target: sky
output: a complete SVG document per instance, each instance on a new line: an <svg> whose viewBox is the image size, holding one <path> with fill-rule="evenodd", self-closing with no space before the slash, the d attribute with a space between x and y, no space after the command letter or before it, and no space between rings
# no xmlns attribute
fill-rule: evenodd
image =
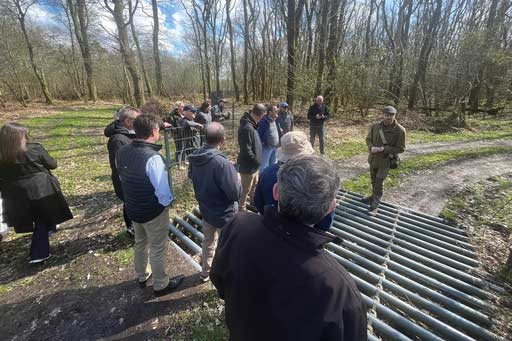
<svg viewBox="0 0 512 341"><path fill-rule="evenodd" d="M160 47L162 52L174 55L180 55L187 40L185 27L188 17L178 1L172 3L169 1L159 1L159 8L160 32ZM52 28L54 31L62 31L62 41L69 43L69 36L64 25L65 16L62 8L51 4L50 0L44 0L32 6L28 11L27 16L31 24L45 28ZM92 10L94 14L95 25L92 35L111 46L115 46L116 42L112 35L116 33L116 26L111 15L101 2L94 2L94 6ZM140 40L151 39L152 29L153 24L152 13L151 0L140 0L139 7L134 18L135 24Z"/></svg>

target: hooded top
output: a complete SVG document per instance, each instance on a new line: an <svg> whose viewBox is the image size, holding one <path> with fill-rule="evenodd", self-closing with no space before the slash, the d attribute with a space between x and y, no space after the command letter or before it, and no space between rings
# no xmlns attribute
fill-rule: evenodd
<svg viewBox="0 0 512 341"><path fill-rule="evenodd" d="M205 144L202 148L197 150L188 157L189 163L189 170L188 175L193 183L196 198L199 203L200 210L204 220L210 224L217 228L221 228L229 221L230 221L238 209L238 201L241 195L241 187L236 170L232 164L220 150L213 146Z"/></svg>
<svg viewBox="0 0 512 341"><path fill-rule="evenodd" d="M261 163L262 145L257 130L256 131L257 124L249 113L245 113L240 121L240 126L238 130L238 140L240 148L240 152L238 156L239 172L243 174L252 174L258 170Z"/></svg>
<svg viewBox="0 0 512 341"><path fill-rule="evenodd" d="M135 134L129 131L128 129L121 125L119 121L112 121L104 130L104 135L109 138L107 146L109 155L109 161L112 173L112 179L115 192L117 196L121 199L123 199L122 189L117 170L115 163L115 156L118 150L123 146L130 143L135 138Z"/></svg>

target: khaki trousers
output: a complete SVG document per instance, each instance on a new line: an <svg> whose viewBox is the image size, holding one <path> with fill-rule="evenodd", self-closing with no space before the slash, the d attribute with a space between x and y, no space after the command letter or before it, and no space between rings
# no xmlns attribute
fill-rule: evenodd
<svg viewBox="0 0 512 341"><path fill-rule="evenodd" d="M169 282L169 278L165 271L166 267L166 252L169 241L168 233L169 217L168 207L163 212L151 221L144 223L139 223L133 222L135 232L134 261L135 269L139 282L146 280L152 270L153 276L153 290L161 290L166 288ZM148 250L149 252L149 259L150 269L148 266Z"/></svg>
<svg viewBox="0 0 512 341"><path fill-rule="evenodd" d="M201 264L202 268L201 275L203 277L209 276L209 273L213 259L219 235L220 230L208 223L204 219L202 220L203 226L203 230L204 238L202 242L202 257Z"/></svg>
<svg viewBox="0 0 512 341"><path fill-rule="evenodd" d="M240 211L246 211L246 207L247 195L249 195L249 199L252 204L254 200L254 195L256 187L258 180L259 172L257 171L251 174L246 174L240 173L242 190L242 193L240 201Z"/></svg>

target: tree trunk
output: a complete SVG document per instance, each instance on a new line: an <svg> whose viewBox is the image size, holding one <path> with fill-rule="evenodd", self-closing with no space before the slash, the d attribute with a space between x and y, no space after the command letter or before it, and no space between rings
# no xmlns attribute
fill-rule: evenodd
<svg viewBox="0 0 512 341"><path fill-rule="evenodd" d="M295 80L296 64L295 66L296 58L296 48L298 28L304 5L304 0L298 0L298 4L296 4L295 0L287 0L287 12L288 17L286 22L287 36L288 65L287 76L287 102L292 110L295 97Z"/></svg>
<svg viewBox="0 0 512 341"><path fill-rule="evenodd" d="M114 9L110 11L113 15L118 31L118 36L120 47L120 52L125 66L132 79L134 91L133 95L134 95L137 108L143 105L145 100L144 97L144 92L142 88L141 79L136 63L134 54L129 45L127 26L133 19L133 12L129 13L128 22L125 22L124 13L124 5L123 0L113 0L114 4ZM106 5L108 6L108 0L105 0Z"/></svg>
<svg viewBox="0 0 512 341"><path fill-rule="evenodd" d="M343 25L343 21L346 3L346 0L332 0L331 4L328 42L326 56L327 70L327 84L324 92L326 104L330 106L334 97L337 72L336 65L337 67L338 51L342 38L340 32L344 32Z"/></svg>
<svg viewBox="0 0 512 341"><path fill-rule="evenodd" d="M157 96L163 96L164 92L163 80L161 67L161 63L159 51L159 26L158 7L157 0L152 0L153 22L153 32L152 36L153 42L153 54L155 66L155 71L157 90Z"/></svg>
<svg viewBox="0 0 512 341"><path fill-rule="evenodd" d="M48 84L46 80L45 75L42 69L40 69L36 62L33 49L33 46L29 38L25 23L25 19L26 13L28 8L24 10L21 6L20 0L14 0L16 6L18 11L18 14L17 18L20 24L22 31L27 47L32 68L40 84L41 89L44 96L47 104L53 105L53 100L50 93L48 88Z"/></svg>
<svg viewBox="0 0 512 341"><path fill-rule="evenodd" d="M148 96L151 97L153 96L153 92L150 80L147 71L145 67L143 55L140 45L137 32L135 28L134 21L135 20L130 20L130 25L132 36L133 39L136 47L137 53L139 60L145 83L147 91L148 91ZM129 12L131 13L133 12L132 1L128 0Z"/></svg>
<svg viewBox="0 0 512 341"><path fill-rule="evenodd" d="M244 47L243 70L243 93L244 101L243 103L247 105L249 103L248 96L248 75L249 41L249 21L247 7L247 0L242 0L243 4L244 20Z"/></svg>
<svg viewBox="0 0 512 341"><path fill-rule="evenodd" d="M97 93L94 78L94 74L92 62L87 29L88 29L88 14L86 0L76 0L76 4L71 0L67 0L68 6L73 22L75 35L80 48L86 74L88 91L89 95L89 100L96 102L97 100Z"/></svg>
<svg viewBox="0 0 512 341"><path fill-rule="evenodd" d="M436 38L441 15L442 5L442 0L436 0L436 7L433 13L432 18L428 26L426 36L421 48L419 57L418 64L409 96L408 108L411 109L413 108L416 102L417 93L419 83L424 88L426 72L430 55L434 42Z"/></svg>
<svg viewBox="0 0 512 341"><path fill-rule="evenodd" d="M329 0L321 0L321 18L319 36L319 54L316 85L314 96L317 96L321 94L322 83L325 64L325 47L327 39L328 14L329 12Z"/></svg>
<svg viewBox="0 0 512 341"><path fill-rule="evenodd" d="M231 4L231 0L226 0L226 19L228 30L230 42L230 62L232 78L233 86L235 94L236 101L239 102L240 98L239 90L236 78L236 59L234 46L234 42L235 36L234 38L233 28L230 15L231 7L230 9Z"/></svg>

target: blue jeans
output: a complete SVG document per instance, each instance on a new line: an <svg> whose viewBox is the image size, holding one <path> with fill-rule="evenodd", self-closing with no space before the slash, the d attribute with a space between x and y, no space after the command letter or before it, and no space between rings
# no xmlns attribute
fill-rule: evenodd
<svg viewBox="0 0 512 341"><path fill-rule="evenodd" d="M277 147L263 147L262 150L262 161L260 165L259 171L260 175L262 171L267 167L276 163L275 150L276 152Z"/></svg>
<svg viewBox="0 0 512 341"><path fill-rule="evenodd" d="M325 127L326 126L323 125L319 126L310 126L310 141L312 146L314 147L314 143L316 136L317 135L318 135L320 146L320 152L323 156L324 152L324 143Z"/></svg>

